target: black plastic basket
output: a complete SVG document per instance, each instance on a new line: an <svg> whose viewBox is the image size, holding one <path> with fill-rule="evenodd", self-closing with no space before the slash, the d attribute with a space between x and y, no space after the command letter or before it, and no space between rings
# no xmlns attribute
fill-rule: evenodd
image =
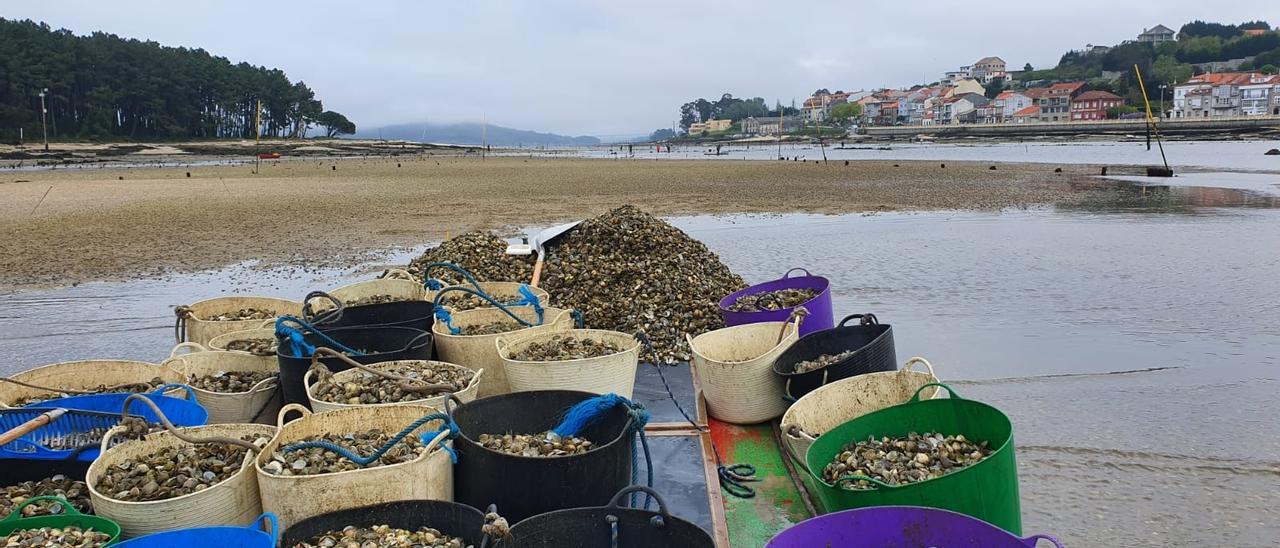
<svg viewBox="0 0 1280 548"><path fill-rule="evenodd" d="M874 314L854 314L843 318L836 327L811 333L802 337L776 359L773 366L774 372L786 378L786 395L790 398L797 399L813 390L831 382L861 374L897 370L897 362L892 327L888 324L880 324ZM835 355L851 350L856 351L852 356L819 369L800 373L795 373L795 367L798 363L814 359L823 355ZM860 320L857 325L845 325L852 319Z"/></svg>

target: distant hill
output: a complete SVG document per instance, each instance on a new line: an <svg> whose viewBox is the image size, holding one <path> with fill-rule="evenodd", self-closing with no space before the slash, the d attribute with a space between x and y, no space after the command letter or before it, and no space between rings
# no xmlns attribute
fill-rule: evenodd
<svg viewBox="0 0 1280 548"><path fill-rule="evenodd" d="M460 144L477 145L482 143L482 131L484 141L493 146L507 147L520 146L579 146L600 144L600 139L592 136L569 136L516 129L492 125L483 128L479 123L458 123L456 124L400 124L359 131L354 135L358 138L377 138L426 142L445 144Z"/></svg>

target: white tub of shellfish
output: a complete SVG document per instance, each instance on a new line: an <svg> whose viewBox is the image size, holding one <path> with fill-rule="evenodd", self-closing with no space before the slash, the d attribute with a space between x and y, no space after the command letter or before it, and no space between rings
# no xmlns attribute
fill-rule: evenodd
<svg viewBox="0 0 1280 548"><path fill-rule="evenodd" d="M547 331L525 335L502 335L494 341L502 360L512 392L544 390L575 390L599 394L612 393L631 399L641 345L633 336L622 332L592 329L575 329L564 331ZM520 354L535 345L549 344L555 337L585 339L613 345L618 350L610 354L583 358L540 361L521 359Z"/></svg>

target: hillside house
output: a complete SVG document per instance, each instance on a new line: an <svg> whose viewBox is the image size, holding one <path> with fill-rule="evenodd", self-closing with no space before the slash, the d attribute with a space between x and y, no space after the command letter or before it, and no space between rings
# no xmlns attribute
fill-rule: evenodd
<svg viewBox="0 0 1280 548"><path fill-rule="evenodd" d="M1011 122L1016 124L1031 123L1036 123L1039 119L1039 106L1034 104L1014 113L1011 118Z"/></svg>
<svg viewBox="0 0 1280 548"><path fill-rule="evenodd" d="M1159 24L1149 29L1146 29L1137 36L1137 42L1143 42L1158 43L1174 41L1176 36L1176 32L1161 24Z"/></svg>
<svg viewBox="0 0 1280 548"><path fill-rule="evenodd" d="M793 131L802 126L802 121L800 117L796 116L786 116L781 118L776 117L748 117L742 120L742 130L743 134L752 136L767 135L776 135L780 133Z"/></svg>
<svg viewBox="0 0 1280 548"><path fill-rule="evenodd" d="M706 132L715 132L728 130L732 125L732 121L728 119L714 119L703 122L697 122L690 125L688 132L691 135L697 135Z"/></svg>
<svg viewBox="0 0 1280 548"><path fill-rule="evenodd" d="M1023 92L1007 90L1000 93L992 102L1001 108L1001 117L1002 121L1012 121L1014 114L1030 106L1035 102L1030 96Z"/></svg>
<svg viewBox="0 0 1280 548"><path fill-rule="evenodd" d="M995 78L1007 78L1006 65L1005 61L998 57L993 56L991 57L985 57L979 60L971 66L971 77L983 84L988 84Z"/></svg>

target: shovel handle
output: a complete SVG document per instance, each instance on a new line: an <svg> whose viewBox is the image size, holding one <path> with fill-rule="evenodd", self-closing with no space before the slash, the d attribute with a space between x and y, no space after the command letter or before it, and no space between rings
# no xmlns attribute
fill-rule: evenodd
<svg viewBox="0 0 1280 548"><path fill-rule="evenodd" d="M542 253L539 253L534 266L531 280L529 286L535 288L539 286L541 276L544 264L544 258Z"/></svg>
<svg viewBox="0 0 1280 548"><path fill-rule="evenodd" d="M0 435L0 446L5 445L35 430L51 423L66 413L66 409L58 408L42 414L14 428L7 431Z"/></svg>

